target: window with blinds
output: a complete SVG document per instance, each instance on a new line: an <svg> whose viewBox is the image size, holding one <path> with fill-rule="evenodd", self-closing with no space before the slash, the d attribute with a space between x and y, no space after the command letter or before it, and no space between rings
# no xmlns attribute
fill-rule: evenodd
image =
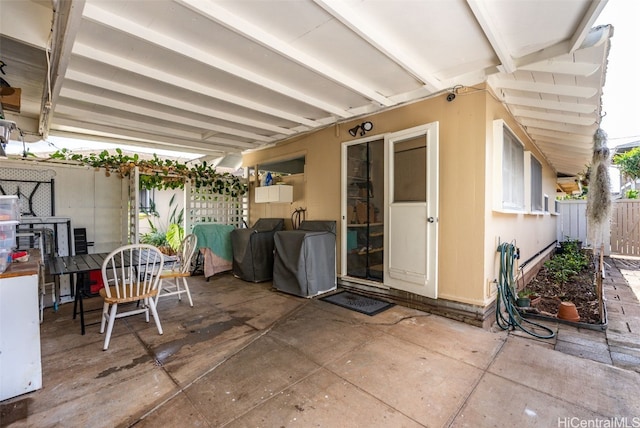
<svg viewBox="0 0 640 428"><path fill-rule="evenodd" d="M534 156L530 156L530 172L531 204L531 212L543 212L543 203L542 180L542 165Z"/></svg>
<svg viewBox="0 0 640 428"><path fill-rule="evenodd" d="M502 161L502 208L513 210L524 210L524 150L523 146L505 125L503 128Z"/></svg>

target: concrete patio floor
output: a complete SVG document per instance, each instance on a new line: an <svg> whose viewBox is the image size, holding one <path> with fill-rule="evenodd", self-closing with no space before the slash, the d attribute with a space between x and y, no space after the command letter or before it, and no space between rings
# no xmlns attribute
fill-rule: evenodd
<svg viewBox="0 0 640 428"><path fill-rule="evenodd" d="M153 322L146 324L142 316L117 319L109 350L102 351L103 336L98 333L99 325L89 325L85 336L80 335L79 320L72 320L72 304L63 305L57 313L48 308L41 328L43 389L0 403L0 426L23 427L246 427L426 427L500 427L515 426L568 427L613 420L640 426L640 304L625 278L639 273L612 259L607 280L607 296L624 294L625 300L607 297L611 321L607 332L579 329L568 325L549 323L559 336L551 340L537 340L521 332L489 331L398 305L371 318L317 299L304 299L274 291L269 283L255 284L241 281L226 272L206 281L201 275L190 278L194 308L172 296L160 301L159 308L164 334L159 336ZM87 299L87 307L100 307L100 299ZM88 313L88 322L98 319L98 312Z"/></svg>

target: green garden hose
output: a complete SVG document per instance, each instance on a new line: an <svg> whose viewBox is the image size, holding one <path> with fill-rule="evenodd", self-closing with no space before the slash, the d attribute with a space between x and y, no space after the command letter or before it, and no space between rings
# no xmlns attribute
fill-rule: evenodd
<svg viewBox="0 0 640 428"><path fill-rule="evenodd" d="M497 284L498 290L498 295L496 303L496 323L501 329L505 330L518 328L528 334L537 338L548 339L552 338L556 335L550 328L526 319L522 317L517 308L516 301L514 272L515 270L514 261L516 258L516 248L514 244L503 243L497 248L500 255L500 277ZM544 335L538 334L523 326L524 322L548 332L550 334Z"/></svg>

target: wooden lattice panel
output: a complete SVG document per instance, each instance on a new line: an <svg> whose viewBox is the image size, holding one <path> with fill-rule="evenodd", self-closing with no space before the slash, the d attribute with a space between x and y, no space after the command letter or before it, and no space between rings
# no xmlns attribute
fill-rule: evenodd
<svg viewBox="0 0 640 428"><path fill-rule="evenodd" d="M245 198L234 198L230 196L213 193L204 188L196 188L192 186L185 186L185 190L187 197L185 203L185 209L187 224L187 230L191 230L192 226L198 223L216 223L232 225L238 227L242 227L245 218L246 206Z"/></svg>
<svg viewBox="0 0 640 428"><path fill-rule="evenodd" d="M137 166L129 175L129 184L128 188L129 194L129 208L128 212L129 216L129 221L128 244L139 243L139 215L140 211L139 206L140 202L139 197L140 190L139 186L140 180L140 173Z"/></svg>

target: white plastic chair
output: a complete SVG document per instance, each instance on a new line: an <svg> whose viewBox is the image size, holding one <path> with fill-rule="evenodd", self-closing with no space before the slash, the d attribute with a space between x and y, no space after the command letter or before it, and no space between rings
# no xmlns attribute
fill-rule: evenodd
<svg viewBox="0 0 640 428"><path fill-rule="evenodd" d="M191 276L190 267L191 269L191 261L197 248L197 235L190 234L185 237L181 243L177 253L177 261L170 270L165 270L161 273L159 289L156 299L156 306L160 297L164 297L172 295L177 295L179 300L181 300L181 294L186 292L191 308L193 304L188 284L187 278Z"/></svg>
<svg viewBox="0 0 640 428"><path fill-rule="evenodd" d="M163 334L154 299L158 293L159 275L163 268L164 260L163 254L154 246L145 244L129 244L121 247L111 252L105 259L102 266L102 274L104 286L99 292L104 301L100 333L104 333L106 322L107 329L103 349L107 351L115 320L119 318L144 313L148 323L150 311L153 316L159 334ZM133 308L119 312L119 306L126 303L134 303Z"/></svg>

